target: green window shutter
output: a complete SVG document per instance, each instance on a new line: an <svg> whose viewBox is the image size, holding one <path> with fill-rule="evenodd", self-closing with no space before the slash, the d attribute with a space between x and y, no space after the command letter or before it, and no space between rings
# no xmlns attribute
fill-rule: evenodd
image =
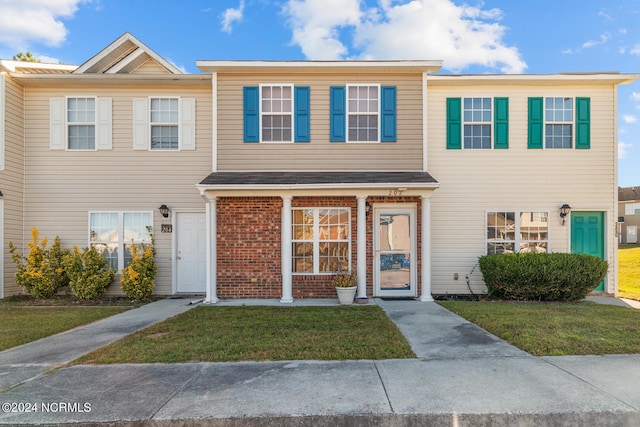
<svg viewBox="0 0 640 427"><path fill-rule="evenodd" d="M462 107L461 98L447 98L446 102L447 118L447 149L462 149Z"/></svg>
<svg viewBox="0 0 640 427"><path fill-rule="evenodd" d="M260 138L259 119L259 86L248 86L243 88L243 105L244 127L244 142L251 143L259 142Z"/></svg>
<svg viewBox="0 0 640 427"><path fill-rule="evenodd" d="M381 86L381 93L381 142L396 142L396 86Z"/></svg>
<svg viewBox="0 0 640 427"><path fill-rule="evenodd" d="M544 99L541 97L533 97L528 99L528 149L543 149L544 121L544 116L543 118L544 110L543 105Z"/></svg>
<svg viewBox="0 0 640 427"><path fill-rule="evenodd" d="M295 135L294 142L310 142L310 88L307 86L296 86L294 89L294 99L295 111L294 115L295 129Z"/></svg>
<svg viewBox="0 0 640 427"><path fill-rule="evenodd" d="M590 98L576 98L576 138L575 149L590 149Z"/></svg>
<svg viewBox="0 0 640 427"><path fill-rule="evenodd" d="M332 86L330 89L330 142L346 142L346 88L343 86Z"/></svg>
<svg viewBox="0 0 640 427"><path fill-rule="evenodd" d="M509 99L505 97L506 98L494 98L494 149L509 149Z"/></svg>

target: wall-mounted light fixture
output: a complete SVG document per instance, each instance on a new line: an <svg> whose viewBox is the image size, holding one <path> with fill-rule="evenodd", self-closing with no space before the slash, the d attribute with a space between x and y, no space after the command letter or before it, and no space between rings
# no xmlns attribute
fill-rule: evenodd
<svg viewBox="0 0 640 427"><path fill-rule="evenodd" d="M562 220L562 225L565 225L565 219L566 217L569 213L571 209L571 208L568 204L564 203L560 208L560 216Z"/></svg>
<svg viewBox="0 0 640 427"><path fill-rule="evenodd" d="M371 206L369 202L367 201L365 206L365 210L366 216L369 216L371 210Z"/></svg>
<svg viewBox="0 0 640 427"><path fill-rule="evenodd" d="M167 206L166 204L162 204L158 209L164 218L168 218L170 210Z"/></svg>

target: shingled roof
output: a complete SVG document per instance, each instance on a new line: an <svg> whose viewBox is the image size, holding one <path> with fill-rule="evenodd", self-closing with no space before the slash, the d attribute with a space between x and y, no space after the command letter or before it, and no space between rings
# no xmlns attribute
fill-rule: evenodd
<svg viewBox="0 0 640 427"><path fill-rule="evenodd" d="M270 187L303 188L311 186L338 187L348 186L359 187L373 186L378 187L394 187L401 186L434 188L438 186L438 181L426 172L411 172L343 171L289 172L214 172L202 180L198 186L217 187L223 188L228 187Z"/></svg>

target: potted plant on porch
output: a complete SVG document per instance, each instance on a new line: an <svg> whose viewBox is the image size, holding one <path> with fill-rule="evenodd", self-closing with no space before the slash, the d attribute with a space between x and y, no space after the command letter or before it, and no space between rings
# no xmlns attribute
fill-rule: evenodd
<svg viewBox="0 0 640 427"><path fill-rule="evenodd" d="M333 285L335 286L339 301L341 305L351 305L353 302L355 297L357 286L357 278L356 274L352 273L338 272L334 277L333 281Z"/></svg>

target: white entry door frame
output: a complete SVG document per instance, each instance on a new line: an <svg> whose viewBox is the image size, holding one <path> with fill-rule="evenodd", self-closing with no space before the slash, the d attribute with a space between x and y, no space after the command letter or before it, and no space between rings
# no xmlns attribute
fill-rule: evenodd
<svg viewBox="0 0 640 427"><path fill-rule="evenodd" d="M173 278L173 293L204 294L206 289L206 215L204 210L173 210L174 219L173 226Z"/></svg>
<svg viewBox="0 0 640 427"><path fill-rule="evenodd" d="M382 204L374 206L374 267L374 296L387 297L417 297L417 230L416 223L417 209L415 204Z"/></svg>

